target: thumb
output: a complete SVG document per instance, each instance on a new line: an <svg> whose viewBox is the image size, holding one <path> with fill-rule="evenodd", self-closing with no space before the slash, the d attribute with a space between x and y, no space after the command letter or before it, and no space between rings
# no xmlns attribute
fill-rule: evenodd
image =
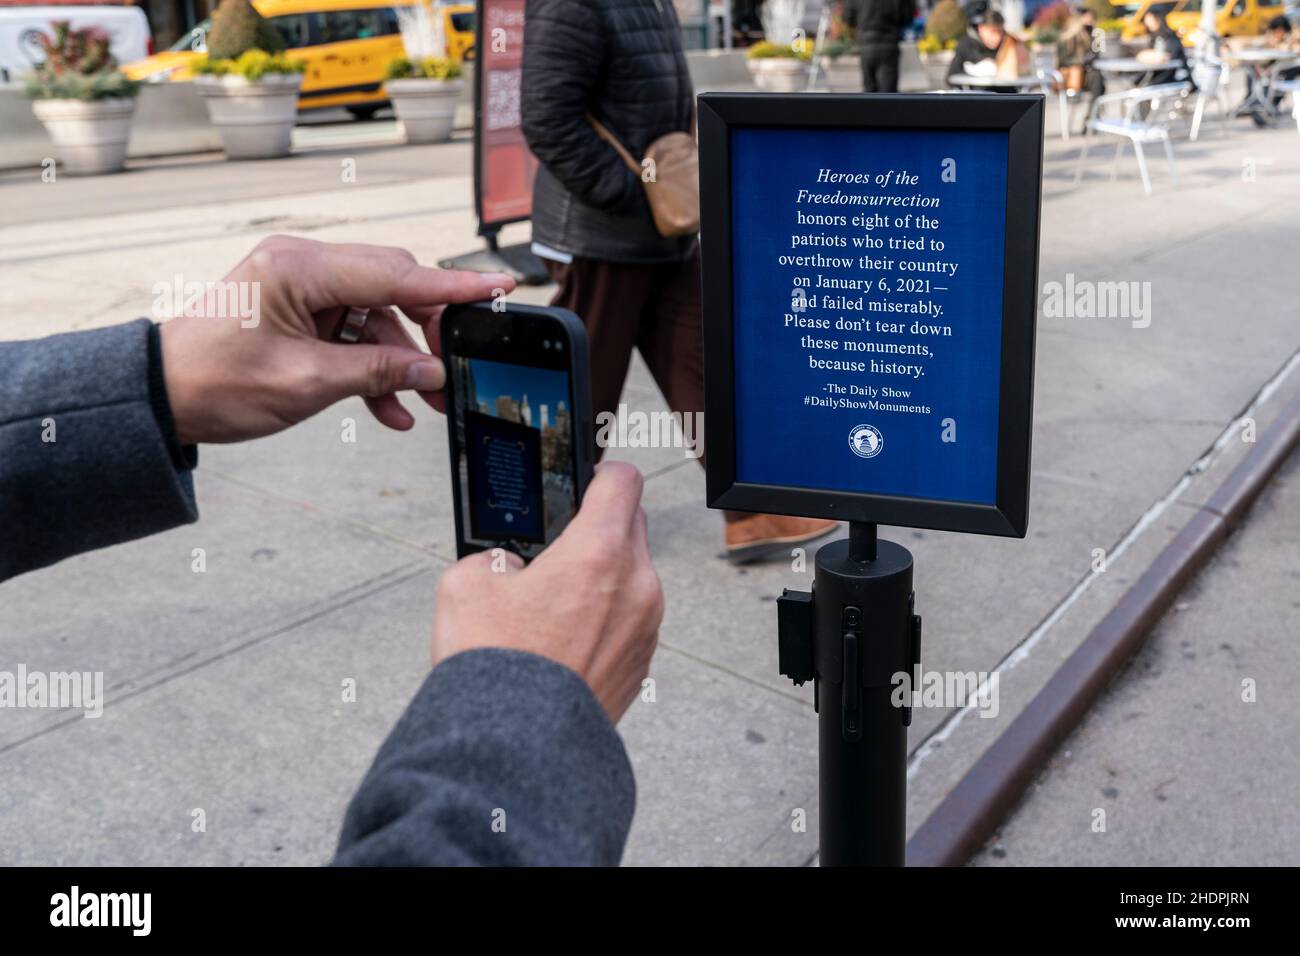
<svg viewBox="0 0 1300 956"><path fill-rule="evenodd" d="M377 397L404 390L431 392L441 390L445 383L445 370L441 360L416 349L393 345L319 343L315 351L315 386L318 392L316 397L326 405L349 396Z"/></svg>

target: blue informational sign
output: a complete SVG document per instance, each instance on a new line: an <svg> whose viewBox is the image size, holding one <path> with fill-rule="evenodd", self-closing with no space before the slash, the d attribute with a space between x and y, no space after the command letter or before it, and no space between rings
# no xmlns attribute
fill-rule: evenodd
<svg viewBox="0 0 1300 956"><path fill-rule="evenodd" d="M465 438L472 537L479 539L500 539L543 543L545 524L542 477L541 432L538 428L473 411L466 411L465 416Z"/></svg>
<svg viewBox="0 0 1300 956"><path fill-rule="evenodd" d="M744 483L983 504L997 501L1000 368L1004 271L1004 227L1008 182L1008 132L990 129L794 129L740 126L729 130L735 415L735 480Z"/></svg>

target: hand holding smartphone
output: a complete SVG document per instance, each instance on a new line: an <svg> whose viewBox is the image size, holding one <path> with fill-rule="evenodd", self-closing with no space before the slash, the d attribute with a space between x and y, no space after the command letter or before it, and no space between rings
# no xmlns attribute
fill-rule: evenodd
<svg viewBox="0 0 1300 956"><path fill-rule="evenodd" d="M447 371L446 400L458 557L500 547L531 560L562 532L577 511L593 473L594 449L586 332L577 316L564 309L510 304L498 312L490 302L448 306L441 319L442 354Z"/></svg>

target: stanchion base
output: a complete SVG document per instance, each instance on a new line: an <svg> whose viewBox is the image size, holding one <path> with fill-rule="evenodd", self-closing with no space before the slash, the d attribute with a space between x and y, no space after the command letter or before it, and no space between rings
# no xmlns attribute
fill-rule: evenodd
<svg viewBox="0 0 1300 956"><path fill-rule="evenodd" d="M915 675L920 651L920 619L913 613L912 554L896 543L876 540L874 527L864 525L852 528L851 538L824 545L816 554L813 592L785 592L778 603L781 672L797 683L813 678L819 729L819 863L823 866L873 865L898 867L904 864L906 801L907 727L911 719L910 707L893 699L898 675Z"/></svg>
<svg viewBox="0 0 1300 956"><path fill-rule="evenodd" d="M446 269L456 269L483 272L503 272L515 278L522 285L543 285L551 280L543 262L531 252L530 243L521 243L513 245L475 251L439 261L439 266Z"/></svg>

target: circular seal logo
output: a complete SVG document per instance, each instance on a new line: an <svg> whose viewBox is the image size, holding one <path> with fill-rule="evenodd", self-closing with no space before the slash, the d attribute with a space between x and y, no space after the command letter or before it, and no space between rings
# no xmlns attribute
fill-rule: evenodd
<svg viewBox="0 0 1300 956"><path fill-rule="evenodd" d="M848 440L851 450L860 457L868 459L876 457L883 448L883 436L879 430L872 425L860 424L851 430Z"/></svg>

